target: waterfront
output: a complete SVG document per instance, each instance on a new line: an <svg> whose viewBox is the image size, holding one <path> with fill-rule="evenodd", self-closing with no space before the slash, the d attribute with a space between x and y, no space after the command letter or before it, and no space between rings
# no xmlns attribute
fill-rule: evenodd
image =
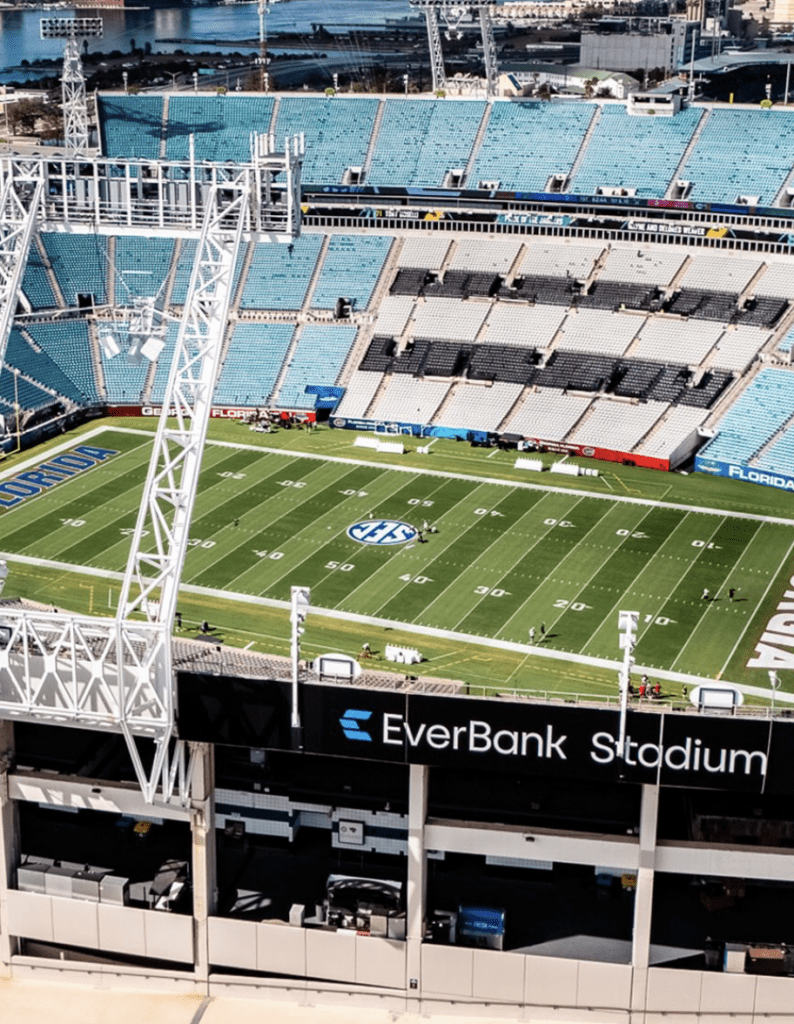
<svg viewBox="0 0 794 1024"><path fill-rule="evenodd" d="M258 38L259 21L256 3L219 6L181 7L161 7L138 9L43 9L0 10L0 81L25 78L25 72L19 70L21 61L60 57L63 51L63 41L40 39L39 20L44 16L67 17L100 15L104 23L104 39L89 41L90 50L129 52L133 47L144 48L150 43L153 52L169 53L179 49L185 52L250 50L250 41ZM268 35L287 32L300 36L300 50L327 52L327 46L313 36L313 25L335 26L354 25L383 26L386 19L408 17L411 12L407 0L293 0L271 6L267 18ZM214 40L228 41L228 45L213 47ZM194 40L194 42L160 42L166 40Z"/></svg>

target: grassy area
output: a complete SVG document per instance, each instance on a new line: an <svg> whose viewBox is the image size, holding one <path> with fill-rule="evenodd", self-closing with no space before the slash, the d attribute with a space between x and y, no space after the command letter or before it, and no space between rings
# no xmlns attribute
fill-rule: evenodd
<svg viewBox="0 0 794 1024"><path fill-rule="evenodd" d="M466 680L475 687L615 695L615 671L572 661L549 660L476 643L478 637L527 645L532 627L536 642L565 654L616 661L618 608L634 608L641 614L637 661L649 667L765 685L765 673L744 668L770 612L787 586L794 535L787 494L732 481L599 464L601 476L569 479L515 471L515 454L438 440L427 456L412 450L401 457L353 447L354 433L327 429L256 434L234 422L213 420L198 494L182 583L229 592L229 600L183 591L179 604L185 622L210 619L230 644L286 654L287 613L255 603L257 598L287 601L291 585L311 586L314 606L395 623L392 627L313 615L305 639L308 653L333 650L356 654L365 638L378 651L389 642L418 646L426 657L423 673ZM118 451L109 461L9 510L0 517L3 551L43 559L44 566L14 565L8 591L82 611L113 614L118 584L114 579L57 571L54 562L119 573L125 565L150 451L147 434L155 429L155 420L102 422L136 430L107 431L91 443ZM367 519L390 519L421 527L425 520L439 528L425 540L384 546L359 543L347 529ZM6 461L3 477L33 455L45 454L63 439ZM416 633L422 627L456 632L473 642ZM69 436L76 445L94 423ZM763 522L763 516L786 518L786 523ZM702 600L704 587L716 600Z"/></svg>

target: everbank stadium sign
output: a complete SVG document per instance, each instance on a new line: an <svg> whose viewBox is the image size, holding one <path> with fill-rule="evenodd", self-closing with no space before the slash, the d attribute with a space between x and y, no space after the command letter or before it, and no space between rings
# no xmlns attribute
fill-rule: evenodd
<svg viewBox="0 0 794 1024"><path fill-rule="evenodd" d="M794 576L789 581L789 589L784 592L783 598L777 606L776 611L767 624L766 628L755 648L756 657L750 659L747 663L747 667L771 670L794 668Z"/></svg>

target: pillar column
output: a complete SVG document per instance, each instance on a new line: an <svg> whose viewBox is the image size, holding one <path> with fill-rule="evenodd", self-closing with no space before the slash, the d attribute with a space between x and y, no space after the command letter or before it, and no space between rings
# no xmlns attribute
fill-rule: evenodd
<svg viewBox="0 0 794 1024"><path fill-rule="evenodd" d="M207 982L209 974L209 918L217 912L217 860L216 853L214 793L214 747L210 744L192 742L190 746L194 761L191 790L192 804L194 811L191 818L191 847L192 865L195 971L197 980Z"/></svg>
<svg viewBox="0 0 794 1024"><path fill-rule="evenodd" d="M6 721L0 721L0 977L10 978L11 955L16 952L16 943L9 933L8 908L8 890L12 885L19 856L18 816L15 802L9 798L8 771L13 759L14 748L13 723Z"/></svg>
<svg viewBox="0 0 794 1024"><path fill-rule="evenodd" d="M426 766L410 765L409 770L409 790L406 927L406 987L410 998L414 993L418 998L421 988L421 951L425 924L427 877L427 859L424 847L424 835L427 812L427 802L429 770Z"/></svg>
<svg viewBox="0 0 794 1024"><path fill-rule="evenodd" d="M635 900L631 960L633 968L632 1011L644 1011L651 935L653 893L658 819L659 789L658 785L643 785L641 802L639 844L639 862Z"/></svg>

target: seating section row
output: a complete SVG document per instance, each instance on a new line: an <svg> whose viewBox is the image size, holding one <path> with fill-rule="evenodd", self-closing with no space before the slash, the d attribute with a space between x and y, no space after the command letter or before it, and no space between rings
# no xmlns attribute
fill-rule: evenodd
<svg viewBox="0 0 794 1024"><path fill-rule="evenodd" d="M595 393L604 392L638 400L689 405L710 408L732 380L732 374L718 369L695 372L682 363L648 361L632 357L615 357L572 350L554 349L545 360L541 353L532 348L506 345L473 344L416 337L400 348L394 338L375 335L359 365L361 371L428 377L436 376L466 378L473 381L501 382Z"/></svg>
<svg viewBox="0 0 794 1024"><path fill-rule="evenodd" d="M794 373L784 369L766 368L761 370L727 411L718 424L718 434L706 445L701 454L705 457L737 463L747 463L757 455L794 416Z"/></svg>
<svg viewBox="0 0 794 1024"><path fill-rule="evenodd" d="M570 183L570 191L585 194L595 194L599 186L618 188L635 188L639 197L662 197L680 162L703 113L699 108L688 108L671 118L657 119L629 116L622 105L605 105L579 166Z"/></svg>
<svg viewBox="0 0 794 1024"><path fill-rule="evenodd" d="M710 110L691 106L670 119L629 117L623 104L568 102L452 100L355 97L208 95L135 96L100 95L99 100L102 149L107 156L119 157L187 159L189 135L194 135L196 160L249 160L251 134L274 130L279 146L285 137L303 133L307 144L302 180L317 185L342 184L350 167L365 170L365 182L378 185L444 186L451 171L470 169L465 182L472 187L497 181L501 189L545 191L552 176L561 176L569 193L593 194L600 186L634 189L639 197L664 197L674 177L691 181L693 199L732 202L750 190L765 205L773 204L794 163L794 115L784 110ZM736 139L736 144L726 148L725 138ZM679 164L694 140L684 166Z"/></svg>

